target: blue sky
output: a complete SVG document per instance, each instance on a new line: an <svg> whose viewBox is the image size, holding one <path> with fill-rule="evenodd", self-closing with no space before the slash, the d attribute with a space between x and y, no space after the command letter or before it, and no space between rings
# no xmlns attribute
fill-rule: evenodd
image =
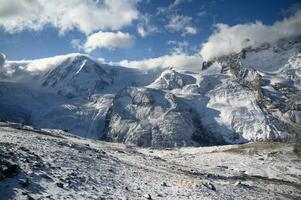
<svg viewBox="0 0 301 200"><path fill-rule="evenodd" d="M25 2L20 9L11 0L0 0L0 45L0 52L4 53L9 60L26 59L33 59L47 57L75 52L86 53L91 55L96 58L103 58L108 61L116 62L122 60L139 60L158 57L166 55L177 54L193 55L199 53L201 45L215 31L214 24L221 23L231 26L242 24L254 23L257 19L266 25L273 25L273 23L291 15L298 9L301 1L293 0L206 0L143 0L139 1L135 0L125 0L122 2L131 2L129 7L125 8L132 12L123 11L127 14L132 15L120 25L114 19L111 24L103 25L104 21L96 21L96 26L90 30L89 25L89 17L87 22L83 20L79 22L81 27L74 25L66 30L52 21L50 22L38 21L43 17L43 13L39 13L39 9L33 11L32 5L27 6L26 0L19 0ZM81 7L70 11L75 12L70 23L76 24L78 19L84 18L79 11ZM90 36L98 32L105 33L100 35L88 45L87 41ZM33 23L25 25L20 17L27 21L32 19ZM103 0L93 2L98 6L104 4ZM111 41L116 42L116 46L111 46L107 43ZM117 21L121 19L116 13L111 16L116 18ZM37 13L33 15L39 15L38 19L27 13ZM56 18L64 17L60 12ZM139 26L145 33L138 32ZM101 12L96 7L94 12ZM44 0L33 0L38 3ZM53 9L50 6L42 9ZM69 12L66 8L62 13ZM115 34L120 31L119 37ZM109 32L114 34L107 36ZM105 37L107 41L101 41ZM96 44L98 41L103 45Z"/></svg>

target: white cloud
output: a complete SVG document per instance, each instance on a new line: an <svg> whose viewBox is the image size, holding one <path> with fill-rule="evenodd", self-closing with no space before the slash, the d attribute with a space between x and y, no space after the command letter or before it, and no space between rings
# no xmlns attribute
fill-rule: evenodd
<svg viewBox="0 0 301 200"><path fill-rule="evenodd" d="M168 9L173 9L177 7L181 4L186 2L190 2L193 0L175 0L173 3L168 6Z"/></svg>
<svg viewBox="0 0 301 200"><path fill-rule="evenodd" d="M87 40L82 47L85 51L89 53L96 49L97 48L105 48L110 49L121 48L125 48L129 47L133 45L134 41L133 37L130 34L121 32L120 31L116 32L105 32L99 31L99 32L92 34L88 36Z"/></svg>
<svg viewBox="0 0 301 200"><path fill-rule="evenodd" d="M18 32L26 29L37 30L41 30L47 23L59 29L61 33L73 29L77 29L82 32L88 34L98 30L110 29L111 30L117 30L127 25L131 24L133 20L137 19L139 15L136 5L139 0L104 0L100 1L90 0L22 0L18 1L6 0L0 0L0 28L1 26L8 32Z"/></svg>
<svg viewBox="0 0 301 200"><path fill-rule="evenodd" d="M183 34L184 36L188 34L194 35L197 34L197 29L195 27L189 26L187 27L185 27L185 32Z"/></svg>
<svg viewBox="0 0 301 200"><path fill-rule="evenodd" d="M168 26L167 24L167 28L168 28L175 31L179 31L183 30L184 27L188 26L191 22L192 18L190 17L185 16L181 15L175 15L171 17Z"/></svg>
<svg viewBox="0 0 301 200"><path fill-rule="evenodd" d="M181 36L187 36L185 35L191 34L193 35L197 33L197 29L190 24L192 24L191 22L192 18L187 16L179 15L175 15L171 17L169 23L166 27L171 30L179 32L182 32Z"/></svg>
<svg viewBox="0 0 301 200"><path fill-rule="evenodd" d="M6 56L4 54L0 53L0 69L1 69L5 62L6 58Z"/></svg>
<svg viewBox="0 0 301 200"><path fill-rule="evenodd" d="M197 13L198 18L199 17L203 17L207 15L208 14L207 11L203 10Z"/></svg>
<svg viewBox="0 0 301 200"><path fill-rule="evenodd" d="M71 42L71 44L72 48L77 49L81 49L82 47L81 48L81 43L80 39L73 39Z"/></svg>
<svg viewBox="0 0 301 200"><path fill-rule="evenodd" d="M138 25L137 27L137 31L140 36L142 37L146 37L148 34L144 27L142 25Z"/></svg>
<svg viewBox="0 0 301 200"><path fill-rule="evenodd" d="M270 43L274 42L278 40L297 36L301 34L301 9L292 16L281 21L276 22L270 26L258 21L254 23L246 24L239 24L234 26L230 26L225 24L216 24L216 29L214 33L209 38L207 42L202 45L201 54L205 60L209 60L219 56L226 55L232 53L238 53L244 48L251 46L255 48L266 42Z"/></svg>
<svg viewBox="0 0 301 200"><path fill-rule="evenodd" d="M137 25L137 30L138 34L142 37L146 37L146 36L151 34L152 33L157 32L158 30L156 26L152 25L150 21L151 17L150 15L142 15L144 16L140 16L142 22Z"/></svg>
<svg viewBox="0 0 301 200"><path fill-rule="evenodd" d="M158 7L157 10L157 15L166 14L168 12L174 11L175 10L182 4L187 2L191 2L193 0L174 0L173 3L172 2L169 6L165 7Z"/></svg>
<svg viewBox="0 0 301 200"><path fill-rule="evenodd" d="M145 37L153 33L158 32L158 29L154 26L147 24L143 24L145 25L138 24L137 26L137 30L138 34L142 37Z"/></svg>
<svg viewBox="0 0 301 200"><path fill-rule="evenodd" d="M177 55L167 55L155 58L148 59L142 60L131 61L127 60L123 60L118 63L119 65L128 67L133 68L145 69L146 70L152 69L161 68L161 69L171 67L182 70L188 70L198 72L200 72L202 67L202 58L198 55L192 55L181 54Z"/></svg>
<svg viewBox="0 0 301 200"><path fill-rule="evenodd" d="M180 41L182 42L176 41L168 41L167 44L172 46L171 50L171 54L174 55L179 55L188 54L188 49L189 45L188 41Z"/></svg>

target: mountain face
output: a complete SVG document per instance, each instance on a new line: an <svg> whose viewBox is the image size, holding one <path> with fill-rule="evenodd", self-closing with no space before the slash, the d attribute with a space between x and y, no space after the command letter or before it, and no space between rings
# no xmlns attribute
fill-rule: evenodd
<svg viewBox="0 0 301 200"><path fill-rule="evenodd" d="M196 79L192 76L186 74L180 73L172 69L168 69L163 72L162 73L150 86L152 88L160 89L165 90L170 90L175 89L182 88L185 86L193 84L196 82Z"/></svg>
<svg viewBox="0 0 301 200"><path fill-rule="evenodd" d="M78 96L83 96L87 97L94 93L96 93L111 85L113 82L113 78L100 66L89 58L82 55L77 56L68 58L63 62L53 69L44 74L41 80L42 82L42 86L49 87L55 89L58 93L67 97L72 98Z"/></svg>
<svg viewBox="0 0 301 200"><path fill-rule="evenodd" d="M136 144L140 146L166 147L183 146L207 145L222 144L223 142L223 138L212 133L204 128L196 110L174 95L174 94L155 89L128 87L117 93L114 99L113 104L108 113L106 118L107 122L106 128L104 132L104 139L115 142L123 142L127 144Z"/></svg>
<svg viewBox="0 0 301 200"><path fill-rule="evenodd" d="M266 44L259 48L255 49L250 48L244 49L241 53L224 56L208 63L212 64L214 62L221 64L221 73L231 74L242 86L245 86L256 93L256 100L269 124L272 129L270 139L277 140L281 140L300 139L300 132L301 128L300 117L301 98L300 83L300 61L301 56L300 51L301 49L300 38L296 38L293 40L281 40L274 44ZM205 67L207 68L211 65Z"/></svg>
<svg viewBox="0 0 301 200"><path fill-rule="evenodd" d="M297 38L293 40L281 41L274 44L266 44L256 49L248 48L239 53L225 56L203 63L203 69L196 73L171 69L146 71L102 64L84 55L74 54L40 60L19 62L7 61L0 70L0 120L9 121L27 124L41 128L61 129L80 136L142 146L164 147L187 146L201 146L223 144L241 143L251 141L299 141L301 137L301 40Z"/></svg>

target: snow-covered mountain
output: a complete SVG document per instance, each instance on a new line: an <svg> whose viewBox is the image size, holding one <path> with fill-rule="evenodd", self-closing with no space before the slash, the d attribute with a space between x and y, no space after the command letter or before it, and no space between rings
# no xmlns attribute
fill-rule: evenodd
<svg viewBox="0 0 301 200"><path fill-rule="evenodd" d="M69 55L31 61L7 61L5 65L0 71L1 82L0 91L0 102L1 110L0 115L1 119L28 124L42 128L50 128L67 130L75 134L85 137L97 139L101 137L104 127L105 117L116 93L125 86L140 85L146 85L150 84L154 77L153 72L149 72L147 77L143 77L146 72L122 67L117 67L99 63L85 55L77 54L71 54Z"/></svg>
<svg viewBox="0 0 301 200"><path fill-rule="evenodd" d="M280 41L274 44L266 44L256 49L250 48L244 49L241 53L225 56L203 63L203 69L199 69L199 73L183 71L171 68L163 70L142 70L104 64L85 55L75 54L31 61L6 61L0 71L0 118L4 120L28 124L41 128L63 129L77 135L86 137L142 146L167 147L180 146L202 146L218 144L239 143L250 141L301 140L301 122L301 41L299 37L292 40Z"/></svg>
<svg viewBox="0 0 301 200"><path fill-rule="evenodd" d="M275 140L286 140L292 138L300 139L300 132L301 124L300 120L301 112L300 106L301 100L301 90L300 92L301 83L300 79L301 37L289 40L281 40L274 44L265 44L256 49L248 48L239 53L221 57L208 63L207 64L206 69L211 63L220 64L222 69L221 72L233 76L239 84L246 87L256 93L256 100L258 105L263 112L271 130L269 138Z"/></svg>
<svg viewBox="0 0 301 200"><path fill-rule="evenodd" d="M54 88L60 94L69 98L72 98L78 96L84 97L88 97L92 94L99 92L113 83L113 77L109 74L100 66L89 58L85 56L81 55L76 56L67 58L66 60L53 69L50 70L44 74L40 81L41 81L43 86L48 87Z"/></svg>
<svg viewBox="0 0 301 200"><path fill-rule="evenodd" d="M179 146L204 145L223 144L223 138L215 133L211 132L204 127L198 113L193 107L174 95L174 94L154 89L133 87L128 87L121 90L115 97L111 107L107 115L107 124L104 133L104 138L110 141L121 142L132 144L137 144L140 146L167 147Z"/></svg>

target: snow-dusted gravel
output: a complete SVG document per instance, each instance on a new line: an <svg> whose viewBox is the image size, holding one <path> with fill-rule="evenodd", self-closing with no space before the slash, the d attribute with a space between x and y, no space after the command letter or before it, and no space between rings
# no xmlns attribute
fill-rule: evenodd
<svg viewBox="0 0 301 200"><path fill-rule="evenodd" d="M168 149L160 149L140 148L118 144L80 138L60 131L50 130L42 130L16 125L0 123L0 199L131 199L227 199L301 199L301 144L269 143L251 143L243 145L234 145L214 147Z"/></svg>

